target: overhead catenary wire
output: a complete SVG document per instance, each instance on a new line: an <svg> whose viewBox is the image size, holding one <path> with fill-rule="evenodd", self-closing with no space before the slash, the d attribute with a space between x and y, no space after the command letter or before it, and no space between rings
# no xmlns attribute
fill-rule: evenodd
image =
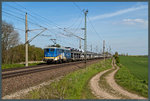
<svg viewBox="0 0 150 101"><path fill-rule="evenodd" d="M24 21L25 21L25 19L14 15L5 11L2 10L2 12L15 17ZM40 27L44 28L46 28L38 24L34 23L30 21L27 21L32 24Z"/></svg>
<svg viewBox="0 0 150 101"><path fill-rule="evenodd" d="M45 20L50 22L54 24L57 28L61 28L59 25L52 21L38 14L34 12L33 12L25 7L24 8L21 4L17 3L15 4L21 5L19 6L25 9L29 11L27 12L31 11L30 12L35 15L41 17L39 18L45 19ZM30 16L30 13L29 14Z"/></svg>
<svg viewBox="0 0 150 101"><path fill-rule="evenodd" d="M26 12L22 10L12 6L7 3L8 4L4 4L7 5L12 8L16 10L21 12L26 13Z"/></svg>
<svg viewBox="0 0 150 101"><path fill-rule="evenodd" d="M68 28L66 29L73 27L80 19L82 15L80 13L79 16L76 18L74 23L69 26L68 26L64 28Z"/></svg>
<svg viewBox="0 0 150 101"><path fill-rule="evenodd" d="M73 3L83 14L84 12L74 1Z"/></svg>
<svg viewBox="0 0 150 101"><path fill-rule="evenodd" d="M12 18L12 16L16 19L22 21L24 24L25 20L25 19L14 15L9 13L5 11L1 11L4 12L6 14L10 15ZM25 30L18 28L13 28L15 29L23 31L25 31ZM35 25L36 25L36 24L29 21L28 22ZM36 34L38 33L30 32L30 31L29 29L29 33L33 33ZM34 29L37 30L44 30L42 29ZM37 26L39 26L38 24ZM44 28L43 26L42 28Z"/></svg>
<svg viewBox="0 0 150 101"><path fill-rule="evenodd" d="M47 24L46 25L48 26L44 27L46 26L41 26L41 25L36 23L34 22L36 21L32 22L33 20L32 21L28 20L28 24L29 23L36 26L44 28L47 28L47 30L45 30L51 32L52 30L47 27L52 24L48 23L50 22L53 23L55 26L56 28L57 26L58 30L61 30L67 33L68 33L68 31L64 31L64 28L62 28L57 24L53 22L52 22L48 19L42 16L40 16L40 15L35 13L29 10L28 11L25 7L23 8L27 11L25 11L21 9L19 9L15 7L9 5L9 7L10 7L18 11L18 13L19 11L21 15L22 13L22 15L26 13L27 12L29 16L33 16L31 17L34 18L36 17L38 19L36 16L33 15L37 15L44 20ZM23 18L19 16L15 15L17 14L12 14L12 12L10 13L11 12L1 11L4 13L11 16L12 17L16 18L14 19L19 19L20 21L25 22L24 16ZM81 24L78 24L80 25L77 27L78 29ZM31 12L33 13L31 15L30 11ZM75 33L77 30L76 28ZM67 28L66 30L68 30ZM54 30L53 32L55 32ZM56 33L58 33L57 31ZM81 22L82 24L82 21Z"/></svg>
<svg viewBox="0 0 150 101"><path fill-rule="evenodd" d="M103 39L102 36L101 38L95 29L93 25L88 16L87 14L87 17L91 25L98 36L102 39ZM83 14L84 12L74 1L73 3Z"/></svg>
<svg viewBox="0 0 150 101"><path fill-rule="evenodd" d="M100 36L98 32L96 30L89 17L88 18L88 14L87 17L89 21L91 26L97 35L100 39L104 40L105 39L101 37L103 36ZM83 13L84 13L84 10L81 9L80 6L78 6L74 1L73 3L76 7L77 8ZM110 47L110 45L107 40L107 43Z"/></svg>
<svg viewBox="0 0 150 101"><path fill-rule="evenodd" d="M81 31L81 28L80 27L83 21L83 17L82 17L78 26L76 27L78 28L74 28L76 29L72 32L70 33L76 33L79 28L80 28Z"/></svg>
<svg viewBox="0 0 150 101"><path fill-rule="evenodd" d="M10 4L5 4L12 8L16 10L25 14L27 12L28 14L29 15L35 18L37 18L37 17L32 15L32 14L36 15L34 14L38 15L35 13L33 11L31 15L29 12L30 11L31 12L29 9L28 12L26 8L17 3L17 5L20 5L20 7L21 7L25 9L26 9L26 11L24 11L17 8L9 5ZM41 17L40 15L37 16ZM44 17L42 17L42 18L43 18ZM46 20L46 22L47 22L47 21Z"/></svg>
<svg viewBox="0 0 150 101"><path fill-rule="evenodd" d="M103 39L98 33L95 29L95 28L90 20L90 19L87 15L88 20L90 23L93 29L97 35L97 36L103 40Z"/></svg>
<svg viewBox="0 0 150 101"><path fill-rule="evenodd" d="M21 31L25 31L25 30L18 28L14 27L14 29L21 30Z"/></svg>
<svg viewBox="0 0 150 101"><path fill-rule="evenodd" d="M32 12L32 14L36 15L42 18L47 22L48 21L54 24L56 28L57 27L59 29L64 31L65 30L61 27L59 27L61 26L52 21L36 13L31 11L31 10L28 9L24 7L18 3L15 2L16 4L25 9L31 12ZM30 13L28 14L32 16Z"/></svg>
<svg viewBox="0 0 150 101"><path fill-rule="evenodd" d="M14 14L20 15L24 17L24 14L21 13L19 13L18 12L17 13L11 10L7 10L7 11L3 9L4 13L7 13L8 14L9 13L9 15L13 13ZM28 20L30 22L33 21L34 19L28 18ZM34 24L39 25L40 24L34 23ZM19 18L23 18L19 16ZM18 19L18 16L17 16ZM16 15L15 16L16 16ZM23 20L23 19L22 19ZM32 24L33 24L33 23Z"/></svg>
<svg viewBox="0 0 150 101"><path fill-rule="evenodd" d="M26 15L24 14L26 13L21 13L15 10L9 9L5 9L7 8L1 10L5 11L16 14L22 16Z"/></svg>

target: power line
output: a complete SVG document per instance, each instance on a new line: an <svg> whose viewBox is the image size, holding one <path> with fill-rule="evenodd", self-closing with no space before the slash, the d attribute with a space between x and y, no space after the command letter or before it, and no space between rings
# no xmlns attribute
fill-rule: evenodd
<svg viewBox="0 0 150 101"><path fill-rule="evenodd" d="M9 5L10 4L7 4L8 6L18 11L25 13L29 11L36 15L38 15L40 18L41 16L29 10L28 11L24 11L17 8ZM33 14L28 13L28 15L33 16L31 17L36 18L38 17L31 15ZM16 4L23 8L27 10L26 8L17 3ZM42 18L43 18L43 17L42 16ZM46 21L47 23L47 20ZM37 23L37 25L38 25L38 24ZM39 26L40 26L40 25L39 24ZM42 27L42 26L41 25L41 27Z"/></svg>
<svg viewBox="0 0 150 101"><path fill-rule="evenodd" d="M21 30L21 31L25 31L25 30L18 28L14 27L14 29Z"/></svg>
<svg viewBox="0 0 150 101"><path fill-rule="evenodd" d="M18 11L25 13L26 13L26 12L20 9L16 8L12 6L7 3L6 5L7 5L12 8L17 10Z"/></svg>
<svg viewBox="0 0 150 101"><path fill-rule="evenodd" d="M80 14L79 15L76 19L74 23L67 27L66 26L67 29L75 25L75 23L76 23L81 19L79 18L83 15Z"/></svg>
<svg viewBox="0 0 150 101"><path fill-rule="evenodd" d="M73 3L83 14L84 12L74 1Z"/></svg>
<svg viewBox="0 0 150 101"><path fill-rule="evenodd" d="M88 16L87 17L93 29L98 36L99 37L102 39L104 39L100 36L99 35L95 29L93 25ZM73 3L83 14L84 12L74 1Z"/></svg>
<svg viewBox="0 0 150 101"><path fill-rule="evenodd" d="M24 16L24 13L21 13L17 11L15 13L15 10L10 9L12 10L8 9L1 9L4 11L11 12L12 14L12 12L19 15Z"/></svg>
<svg viewBox="0 0 150 101"><path fill-rule="evenodd" d="M3 11L8 14L8 11L9 11L9 14L14 13L15 14L19 14L15 12L14 11L8 10L7 10L7 13L4 9ZM32 20L34 19L28 18L29 22L30 22L33 24L32 22L30 21L34 21ZM23 16L24 18L24 14L20 13L19 15ZM39 24L35 23L34 24L35 24L39 26L41 26ZM17 18L18 18L18 17L17 16ZM20 18L21 18L21 17L20 16Z"/></svg>
<svg viewBox="0 0 150 101"><path fill-rule="evenodd" d="M99 37L99 38L103 39L98 33L95 29L93 25L88 16L87 17L92 27L95 32Z"/></svg>
<svg viewBox="0 0 150 101"><path fill-rule="evenodd" d="M15 17L24 21L25 21L25 19L14 15L5 11L2 10L2 12L6 13L7 14ZM46 28L38 24L36 24L30 21L27 21L32 24L40 27L44 28Z"/></svg>
<svg viewBox="0 0 150 101"><path fill-rule="evenodd" d="M37 15L42 18L45 22L48 23L47 25L50 26L48 25L49 24L48 21L51 22L56 25L55 26L59 29L61 29L63 31L65 30L58 25L52 21L50 21L50 20L44 17L39 15L39 14L37 14L29 10L28 11L24 11L14 7L7 4L10 7L22 13L30 12L29 11L32 12L34 15ZM24 22L25 20L24 18L19 17L13 14L11 14L13 12L9 13L5 11L1 11L6 14L12 16ZM30 23L37 26L45 28L46 28L36 23L33 23L34 22L28 21ZM28 13L28 15L32 16L33 18L38 18L36 16L34 16L32 14ZM26 8L20 5L21 7L24 8L25 10L27 10ZM80 23L82 23L82 18ZM47 30L50 31L50 29ZM77 29L75 30L75 33ZM79 25L78 27L80 26L80 24ZM65 31L65 32L67 32ZM17 3L18 4L18 3ZM79 20L79 19L78 19Z"/></svg>
<svg viewBox="0 0 150 101"><path fill-rule="evenodd" d="M15 2L16 4L23 8L27 10L40 17L44 19L45 19L46 23L48 21L56 25L54 26L57 27L59 29L63 30L64 32L64 29L59 26L59 25L52 21L36 13L35 13L28 9L24 7L18 3ZM30 13L28 14L31 16L32 16Z"/></svg>
<svg viewBox="0 0 150 101"><path fill-rule="evenodd" d="M59 26L59 25L48 19L34 12L33 12L30 10L24 7L18 3L15 3L21 6L19 7L21 7L33 13L33 14L38 16L46 20L47 21L52 22L50 23L56 24L54 25L58 28L62 28L60 27ZM29 14L30 14L30 13L29 12Z"/></svg>
<svg viewBox="0 0 150 101"><path fill-rule="evenodd" d="M100 36L99 35L95 29L93 25L88 16L87 17L93 29L98 36L99 37L102 39L104 39ZM74 1L73 4L83 13L84 13L84 9L83 11Z"/></svg>
<svg viewBox="0 0 150 101"><path fill-rule="evenodd" d="M19 17L7 12L2 10L3 13L13 16L17 18L25 21L25 19Z"/></svg>
<svg viewBox="0 0 150 101"><path fill-rule="evenodd" d="M76 31L71 32L73 33L77 33L76 32L80 27L83 20L83 16L78 26L75 30Z"/></svg>

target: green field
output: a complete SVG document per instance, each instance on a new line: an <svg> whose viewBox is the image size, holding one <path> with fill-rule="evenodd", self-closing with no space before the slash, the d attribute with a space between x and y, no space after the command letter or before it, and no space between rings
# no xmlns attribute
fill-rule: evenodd
<svg viewBox="0 0 150 101"><path fill-rule="evenodd" d="M49 85L43 87L39 89L30 92L22 99L95 99L97 98L93 95L92 94L90 89L88 83L91 78L92 77L99 72L100 72L112 67L111 64L111 59L107 59L106 61L106 65L104 67L104 61L100 61L99 63L93 64L84 69L80 69L65 76L59 81L56 81L52 83Z"/></svg>
<svg viewBox="0 0 150 101"><path fill-rule="evenodd" d="M129 69L132 74L139 79L143 80L148 81L148 57L144 56L120 56L119 59L120 59L120 63Z"/></svg>
<svg viewBox="0 0 150 101"><path fill-rule="evenodd" d="M119 57L120 61L120 65L119 63L120 68L116 75L115 76L116 82L123 87L128 90L134 93L136 93L145 97L148 97L148 57L144 56L121 56Z"/></svg>

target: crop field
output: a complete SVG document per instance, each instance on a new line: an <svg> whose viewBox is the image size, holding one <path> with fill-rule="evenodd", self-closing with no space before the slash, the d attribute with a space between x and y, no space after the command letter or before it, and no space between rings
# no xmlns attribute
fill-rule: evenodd
<svg viewBox="0 0 150 101"><path fill-rule="evenodd" d="M139 79L143 80L148 81L148 57L144 56L121 56L119 57L120 59L120 63L129 69L131 73L132 74Z"/></svg>
<svg viewBox="0 0 150 101"><path fill-rule="evenodd" d="M148 57L140 56L120 56L119 59L120 59L120 63L119 65L120 69L119 70L115 76L116 82L123 87L128 90L134 93L136 93L145 97L148 97Z"/></svg>

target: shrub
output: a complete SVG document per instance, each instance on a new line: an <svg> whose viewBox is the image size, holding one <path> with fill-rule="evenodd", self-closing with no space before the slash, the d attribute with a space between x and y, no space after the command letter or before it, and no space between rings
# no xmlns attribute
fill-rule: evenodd
<svg viewBox="0 0 150 101"><path fill-rule="evenodd" d="M120 62L120 61L119 57L118 52L115 52L115 55L113 57L115 58L117 66Z"/></svg>

